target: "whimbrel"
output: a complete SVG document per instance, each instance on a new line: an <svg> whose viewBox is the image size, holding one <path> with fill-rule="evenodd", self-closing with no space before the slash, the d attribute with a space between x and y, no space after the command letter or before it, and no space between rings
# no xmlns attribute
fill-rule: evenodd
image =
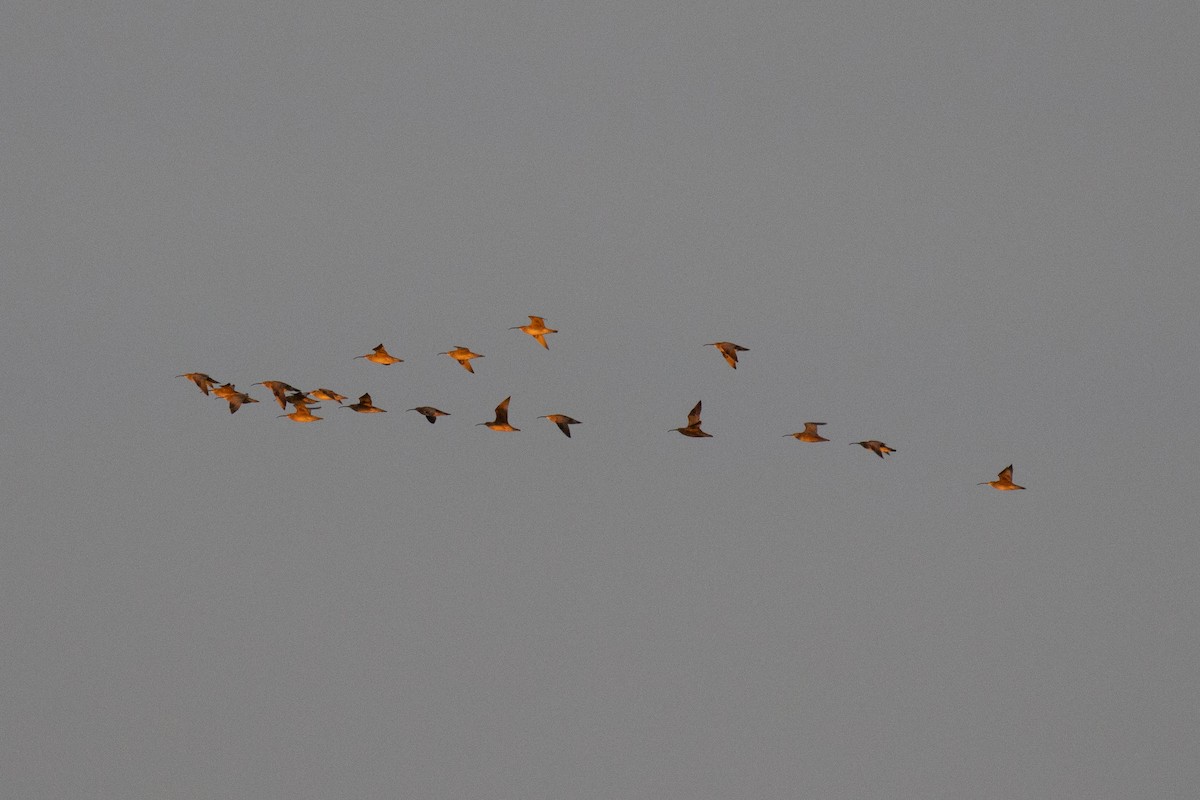
<svg viewBox="0 0 1200 800"><path fill-rule="evenodd" d="M284 399L285 403L290 403L297 407L318 402L315 398L310 397L308 393L297 391L294 393L286 395Z"/></svg>
<svg viewBox="0 0 1200 800"><path fill-rule="evenodd" d="M348 408L360 413L385 413L385 410L374 406L371 397L369 393L365 393L360 397L358 402L347 406L340 406L340 408Z"/></svg>
<svg viewBox="0 0 1200 800"><path fill-rule="evenodd" d="M355 358L363 358L372 362L384 365L389 365L403 361L403 359L397 358L388 354L382 342L374 348L372 353L366 354Z"/></svg>
<svg viewBox="0 0 1200 800"><path fill-rule="evenodd" d="M269 380L256 383L255 385L262 385L270 391L271 391L281 408L286 409L287 402L291 402L287 398L288 393L297 393L301 391L282 381Z"/></svg>
<svg viewBox="0 0 1200 800"><path fill-rule="evenodd" d="M423 415L431 423L436 423L438 416L447 416L450 414L430 406L415 407L417 408L408 409L408 411L416 411Z"/></svg>
<svg viewBox="0 0 1200 800"><path fill-rule="evenodd" d="M566 415L560 414L549 414L540 416L539 418L545 418L556 424L559 429L569 438L571 437L571 432L568 425L579 424L581 422Z"/></svg>
<svg viewBox="0 0 1200 800"><path fill-rule="evenodd" d="M543 318L537 316L529 315L530 325L516 326L509 328L520 330L531 336L547 350L549 345L545 342L544 334L557 333L557 330L548 328L545 323Z"/></svg>
<svg viewBox="0 0 1200 800"><path fill-rule="evenodd" d="M307 405L303 403L297 403L295 411L289 414L276 415L279 417L286 417L294 421L303 423L307 422L318 421L324 418L313 415ZM319 409L319 406L314 406L314 409Z"/></svg>
<svg viewBox="0 0 1200 800"><path fill-rule="evenodd" d="M309 393L314 399L321 401L328 401L335 402L339 405L348 398L330 390L323 388L318 388Z"/></svg>
<svg viewBox="0 0 1200 800"><path fill-rule="evenodd" d="M707 344L704 346L713 346L717 348L732 368L736 369L738 362L737 352L741 352L748 351L748 348L729 342L722 341Z"/></svg>
<svg viewBox="0 0 1200 800"><path fill-rule="evenodd" d="M197 372L193 372L175 376L178 377L184 377L195 383L200 390L206 395L209 395L209 388L219 383L206 374Z"/></svg>
<svg viewBox="0 0 1200 800"><path fill-rule="evenodd" d="M469 372L474 373L473 367L469 363L471 359L482 357L484 355L474 353L468 348L456 345L456 349L438 354L447 355L457 361Z"/></svg>
<svg viewBox="0 0 1200 800"><path fill-rule="evenodd" d="M700 416L702 403L698 401L696 405L688 415L688 425L685 427L670 429L680 433L685 436L696 438L712 438L712 435L701 430L701 421Z"/></svg>
<svg viewBox="0 0 1200 800"><path fill-rule="evenodd" d="M520 431L508 422L508 408L511 396L504 399L495 409L495 419L490 422L485 422L477 423L477 425L484 425L493 430L500 431Z"/></svg>
<svg viewBox="0 0 1200 800"><path fill-rule="evenodd" d="M229 404L230 413L233 414L245 403L258 403L259 401L253 398L246 393L238 392L234 391L226 398Z"/></svg>
<svg viewBox="0 0 1200 800"><path fill-rule="evenodd" d="M998 490L1006 491L1009 490L1022 490L1026 488L1015 484L1012 479L1013 471L1013 465L1010 465L1000 472L996 481L984 482L976 485L988 485Z"/></svg>
<svg viewBox="0 0 1200 800"><path fill-rule="evenodd" d="M803 442L827 442L829 440L819 435L816 427L827 424L823 422L805 422L803 431L785 435L783 438L791 437Z"/></svg>
<svg viewBox="0 0 1200 800"><path fill-rule="evenodd" d="M877 440L868 440L866 441L851 443L853 445L859 445L876 453L881 459L886 454L898 451L894 448L890 447L881 441Z"/></svg>

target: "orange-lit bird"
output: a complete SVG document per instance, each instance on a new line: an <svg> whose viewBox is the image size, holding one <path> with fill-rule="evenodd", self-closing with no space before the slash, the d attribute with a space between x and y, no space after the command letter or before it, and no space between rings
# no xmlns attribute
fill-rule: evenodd
<svg viewBox="0 0 1200 800"><path fill-rule="evenodd" d="M178 377L185 377L197 385L197 386L206 396L209 395L209 388L219 383L206 374L197 372L193 372L175 376Z"/></svg>
<svg viewBox="0 0 1200 800"><path fill-rule="evenodd" d="M318 388L309 393L315 400L335 402L340 405L347 397L327 389L323 388Z"/></svg>
<svg viewBox="0 0 1200 800"><path fill-rule="evenodd" d="M508 422L508 408L511 396L504 399L495 409L495 419L490 422L485 422L477 423L477 425L484 425L492 430L501 431L520 431Z"/></svg>
<svg viewBox="0 0 1200 800"><path fill-rule="evenodd" d="M235 391L224 398L228 401L231 414L235 413L243 404L250 403L258 403L259 401L244 393Z"/></svg>
<svg viewBox="0 0 1200 800"><path fill-rule="evenodd" d="M313 415L308 406L304 403L297 403L295 411L289 414L276 415L279 417L286 417L296 422L304 423L309 422L318 421L324 418ZM319 406L314 406L313 409L319 409Z"/></svg>
<svg viewBox="0 0 1200 800"><path fill-rule="evenodd" d="M543 348L548 349L548 345L544 337L546 334L559 332L555 329L551 329L546 326L543 318L537 316L529 315L530 324L522 326L516 326L509 328L520 330L533 337Z"/></svg>
<svg viewBox="0 0 1200 800"><path fill-rule="evenodd" d="M447 355L457 361L469 372L474 373L474 369L469 362L471 359L483 357L483 355L474 353L468 348L460 346L456 346L456 348L450 351L439 353L437 354Z"/></svg>
<svg viewBox="0 0 1200 800"><path fill-rule="evenodd" d="M571 433L569 426L575 424L580 424L580 421L574 419L566 415L560 414L549 414L538 417L547 419L552 422L570 439Z"/></svg>
<svg viewBox="0 0 1200 800"><path fill-rule="evenodd" d="M355 358L362 358L372 362L384 365L389 365L402 362L404 360L388 354L382 342L374 348L372 353L366 354Z"/></svg>
<svg viewBox="0 0 1200 800"><path fill-rule="evenodd" d="M877 440L868 440L866 441L851 443L853 445L858 445L875 453L881 458L886 454L897 452L895 448L890 447L881 441Z"/></svg>
<svg viewBox="0 0 1200 800"><path fill-rule="evenodd" d="M750 349L730 342L721 341L707 344L704 346L713 346L717 348L732 368L736 369L738 364L737 352L744 352Z"/></svg>
<svg viewBox="0 0 1200 800"><path fill-rule="evenodd" d="M699 401L688 415L688 425L685 427L671 429L671 431L676 431L687 437L700 438L712 438L712 435L705 432L701 429L701 421L700 416L702 403Z"/></svg>
<svg viewBox="0 0 1200 800"><path fill-rule="evenodd" d="M436 423L438 417L451 415L432 406L422 406L409 409L407 411L416 411L423 415L430 423Z"/></svg>
<svg viewBox="0 0 1200 800"><path fill-rule="evenodd" d="M1013 465L1010 465L1000 472L996 481L984 482L976 485L988 485L998 490L1004 491L1013 490L1022 490L1026 488L1015 484L1012 479L1013 473Z"/></svg>
<svg viewBox="0 0 1200 800"><path fill-rule="evenodd" d="M347 406L339 406L343 408L351 409L360 413L385 413L385 410L374 406L372 399L369 393L365 393L359 398L358 402Z"/></svg>
<svg viewBox="0 0 1200 800"><path fill-rule="evenodd" d="M818 434L817 427L827 423L822 422L805 422L803 431L786 435L782 438L787 438L791 437L803 442L825 442L830 441Z"/></svg>
<svg viewBox="0 0 1200 800"><path fill-rule="evenodd" d="M299 393L299 390L282 381L269 380L256 383L255 385L262 385L270 391L271 391L281 408L285 409L288 402L288 393Z"/></svg>

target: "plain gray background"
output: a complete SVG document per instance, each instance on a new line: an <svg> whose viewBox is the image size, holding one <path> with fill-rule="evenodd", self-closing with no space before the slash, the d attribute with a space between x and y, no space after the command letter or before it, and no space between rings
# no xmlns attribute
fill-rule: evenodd
<svg viewBox="0 0 1200 800"><path fill-rule="evenodd" d="M1200 781L1200 498L1196 452L1200 283L1200 11L1194 2L378 2L11 3L0 36L0 323L5 399L0 487L0 795L16 798L914 798L1193 798ZM365 416L324 406L315 425L281 420L267 393L235 415L175 375L200 370L245 389L266 378L372 396L391 413ZM509 393L518 434L475 427ZM517 330L532 313L559 329L546 352ZM670 433L700 399L708 441ZM807 420L827 421L828 445L783 439ZM484 354L472 376L438 352L462 344ZM750 347L735 372L706 343L721 338ZM1024 493L977 487L1012 461ZM353 359L381 341L406 362L386 368ZM583 420L569 440L538 415L554 411ZM848 442L879 437L899 450L884 461ZM452 412L433 427L406 408L425 403Z"/></svg>

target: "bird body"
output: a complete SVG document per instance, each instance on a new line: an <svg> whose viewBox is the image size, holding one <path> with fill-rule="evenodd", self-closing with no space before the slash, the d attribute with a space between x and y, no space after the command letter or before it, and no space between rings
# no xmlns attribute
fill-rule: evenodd
<svg viewBox="0 0 1200 800"><path fill-rule="evenodd" d="M282 381L269 380L256 383L255 385L262 385L272 392L282 410L285 409L288 402L288 393L298 393L301 391Z"/></svg>
<svg viewBox="0 0 1200 800"><path fill-rule="evenodd" d="M369 361L383 365L389 365L402 362L404 360L390 355L386 350L383 344L381 343L375 347L371 353L355 357L365 359Z"/></svg>
<svg viewBox="0 0 1200 800"><path fill-rule="evenodd" d="M318 388L309 393L314 399L321 401L326 401L335 402L339 405L348 398L330 390L323 388Z"/></svg>
<svg viewBox="0 0 1200 800"><path fill-rule="evenodd" d="M688 426L670 430L680 432L684 436L695 438L712 438L712 435L705 432L701 429L701 421L700 417L702 402L697 403L688 416Z"/></svg>
<svg viewBox="0 0 1200 800"><path fill-rule="evenodd" d="M504 399L495 409L495 419L490 422L485 422L477 423L477 425L483 425L493 430L500 431L520 431L508 422L508 408L511 396Z"/></svg>
<svg viewBox="0 0 1200 800"><path fill-rule="evenodd" d="M877 440L868 440L866 441L851 443L853 445L859 445L866 449L870 450L875 453L881 458L886 454L897 452L895 448L890 447L881 441Z"/></svg>
<svg viewBox="0 0 1200 800"><path fill-rule="evenodd" d="M259 401L253 398L246 393L234 391L226 397L222 398L228 401L231 414L235 413L243 404L250 403L258 403Z"/></svg>
<svg viewBox="0 0 1200 800"><path fill-rule="evenodd" d="M979 485L988 485L998 490L1004 491L1013 490L1023 490L1027 487L1016 485L1013 481L1013 465L1010 465L1000 472L997 480L976 484Z"/></svg>
<svg viewBox="0 0 1200 800"><path fill-rule="evenodd" d="M559 332L557 330L548 328L545 323L543 318L537 316L529 315L530 324L522 326L516 326L509 328L520 330L533 337L544 348L548 350L548 345L544 337L546 334Z"/></svg>
<svg viewBox="0 0 1200 800"><path fill-rule="evenodd" d="M538 417L545 418L556 424L559 429L570 439L571 433L569 426L573 424L580 424L580 421L574 419L566 415L560 414L549 414Z"/></svg>
<svg viewBox="0 0 1200 800"><path fill-rule="evenodd" d="M474 373L474 369L469 362L471 359L483 357L483 355L474 353L468 348L460 346L456 346L456 348L450 351L438 353L442 355L447 355L457 361L469 372Z"/></svg>
<svg viewBox="0 0 1200 800"><path fill-rule="evenodd" d="M803 431L785 435L783 438L791 437L803 442L825 442L830 441L818 434L817 427L826 424L822 422L805 422Z"/></svg>
<svg viewBox="0 0 1200 800"><path fill-rule="evenodd" d="M707 344L704 346L715 346L732 368L737 369L738 359L737 353L747 351L750 349L730 342L721 341Z"/></svg>
<svg viewBox="0 0 1200 800"><path fill-rule="evenodd" d="M374 406L372 399L369 393L365 393L360 397L358 402L347 406L341 406L341 408L347 408L360 413L386 413L385 410Z"/></svg>
<svg viewBox="0 0 1200 800"><path fill-rule="evenodd" d="M438 416L447 416L450 414L430 406L423 406L410 409L407 411L416 411L423 415L431 424L436 423Z"/></svg>
<svg viewBox="0 0 1200 800"><path fill-rule="evenodd" d="M199 389L207 396L211 387L215 386L218 382L206 374L197 372L193 372L175 376L178 377L184 377L196 384Z"/></svg>
<svg viewBox="0 0 1200 800"><path fill-rule="evenodd" d="M309 422L318 421L324 418L313 415L307 405L303 403L297 403L295 411L289 414L282 414L277 417L286 417L296 422L304 423ZM319 409L319 406L315 406L314 409Z"/></svg>

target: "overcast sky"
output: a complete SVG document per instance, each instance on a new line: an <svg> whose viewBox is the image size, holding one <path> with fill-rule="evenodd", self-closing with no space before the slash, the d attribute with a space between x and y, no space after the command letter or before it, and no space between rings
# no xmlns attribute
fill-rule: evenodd
<svg viewBox="0 0 1200 800"><path fill-rule="evenodd" d="M409 798L958 800L1192 798L1200 781L1200 504L1197 431L1200 390L1200 10L1194 2L952 2L100 2L13 5L0 32L0 364L6 395L0 475L0 793L16 798ZM262 380L371 396L389 414L359 415L324 402L314 425L282 419ZM235 413L176 374L203 371L260 399ZM508 394L517 434L477 427ZM546 351L518 330L533 313L555 328ZM440 353L460 344L484 354L472 376ZM1023 493L979 487L1011 462ZM710 440L677 435L698 400ZM384 367L355 359L381 342L404 363ZM707 342L748 346L735 372ZM818 420L829 444L784 438ZM880 438L898 451L884 459L849 443ZM538 414L579 418L570 440ZM407 409L420 404L451 412L434 426Z"/></svg>

